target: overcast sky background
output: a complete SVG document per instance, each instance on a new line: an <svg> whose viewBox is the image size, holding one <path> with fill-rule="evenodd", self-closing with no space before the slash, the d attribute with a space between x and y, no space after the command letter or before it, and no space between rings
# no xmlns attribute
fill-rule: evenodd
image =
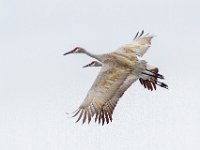
<svg viewBox="0 0 200 150"><path fill-rule="evenodd" d="M200 108L199 59L200 7L200 2L196 0L150 0L95 0L36 0L32 1L20 0L0 0L0 66L1 70L0 77L0 149L13 150L78 150L82 149L111 150L122 150L196 150L200 149ZM155 92L146 91L137 81L126 93L119 102L113 116L113 122L102 127L92 121L89 125L79 123L75 124L75 119L68 118L65 112L71 112L78 108L99 72L99 68L90 68L84 69L80 67L94 60L84 55L72 55L63 57L63 53L77 46L81 46L95 53L103 53L111 51L132 40L136 32L144 30L157 36L152 40L152 46L142 59L147 60L150 64L158 66L161 73L165 75L169 90L159 89Z"/></svg>

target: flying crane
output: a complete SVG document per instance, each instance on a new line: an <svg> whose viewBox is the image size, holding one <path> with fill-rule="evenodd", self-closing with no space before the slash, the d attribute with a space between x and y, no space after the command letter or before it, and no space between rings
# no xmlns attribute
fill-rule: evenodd
<svg viewBox="0 0 200 150"><path fill-rule="evenodd" d="M141 83L149 88L150 88L156 84L164 88L168 88L167 84L159 81L156 79L165 79L162 75L158 74L158 70L154 71L149 70L147 62L143 60L139 60L138 57L142 57L149 48L151 44L152 36L148 34L144 35L144 31L140 32L142 33L137 33L134 39L131 43L123 45L123 46L112 52L104 54L93 54L81 47L76 47L72 50L63 55L83 53L101 62L102 66L100 72L97 77L92 86L88 92L84 100L77 110L74 113L73 117L79 115L76 122L82 119L82 123L86 123L86 119L89 124L91 120L95 115L95 122L98 121L98 123L104 125L105 120L107 124L112 121L112 115L115 108L120 98L126 90L130 87L132 83L141 78L147 80L150 78L155 79L153 84L149 83ZM148 85L151 84L151 87Z"/></svg>

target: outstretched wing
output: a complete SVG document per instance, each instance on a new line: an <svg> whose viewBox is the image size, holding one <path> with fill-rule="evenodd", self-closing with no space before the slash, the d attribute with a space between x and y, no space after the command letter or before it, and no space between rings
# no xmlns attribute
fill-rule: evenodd
<svg viewBox="0 0 200 150"><path fill-rule="evenodd" d="M104 104L100 113L101 115L96 117L95 120L95 121L99 120L99 124L100 123L102 119L102 124L103 126L105 119L108 125L109 121L113 122L112 121L112 115L115 108L119 100L123 95L128 88L138 79L138 76L136 76L132 74L130 74L124 82L116 92L114 96Z"/></svg>
<svg viewBox="0 0 200 150"><path fill-rule="evenodd" d="M140 57L142 57L146 52L150 46L151 45L151 41L154 36L147 34L144 35L144 31L142 31L139 35L139 32L136 34L132 42L128 44L126 44L118 49L117 51L116 49L116 52L121 53L136 55Z"/></svg>
<svg viewBox="0 0 200 150"><path fill-rule="evenodd" d="M104 64L100 72L92 86L89 91L85 99L75 113L73 117L78 115L79 113L79 116L76 122L78 122L83 116L83 122L84 124L87 119L89 124L89 121L90 123L92 117L96 114L96 118L98 118L100 123L102 119L102 123L105 121L103 108L108 101L112 98L128 76L130 74L131 70L128 68L120 66L116 67L109 66L108 64ZM111 110L106 112L110 117L111 115Z"/></svg>

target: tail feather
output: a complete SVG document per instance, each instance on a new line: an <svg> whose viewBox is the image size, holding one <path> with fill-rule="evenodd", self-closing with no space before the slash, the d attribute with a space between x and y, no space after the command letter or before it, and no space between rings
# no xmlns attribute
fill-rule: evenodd
<svg viewBox="0 0 200 150"><path fill-rule="evenodd" d="M168 89L168 85L163 82L161 82L157 79L162 79L160 80L164 79L164 76L158 73L159 71L160 70L156 67L153 67L149 68L148 64L146 68L143 72L142 72L139 80L142 85L149 90L153 91L153 89L156 90L156 85L164 88Z"/></svg>
<svg viewBox="0 0 200 150"><path fill-rule="evenodd" d="M168 89L168 85L163 82L158 81L155 83L161 87Z"/></svg>

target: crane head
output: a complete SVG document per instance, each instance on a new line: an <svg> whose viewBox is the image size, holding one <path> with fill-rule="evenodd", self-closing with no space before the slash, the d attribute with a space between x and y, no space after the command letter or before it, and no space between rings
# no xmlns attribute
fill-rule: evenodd
<svg viewBox="0 0 200 150"><path fill-rule="evenodd" d="M63 54L64 55L72 54L79 53L84 53L86 51L82 48L80 47L76 47L70 51Z"/></svg>
<svg viewBox="0 0 200 150"><path fill-rule="evenodd" d="M83 67L83 68L90 67L99 67L103 65L99 62L97 61L92 61L92 62L84 66Z"/></svg>

